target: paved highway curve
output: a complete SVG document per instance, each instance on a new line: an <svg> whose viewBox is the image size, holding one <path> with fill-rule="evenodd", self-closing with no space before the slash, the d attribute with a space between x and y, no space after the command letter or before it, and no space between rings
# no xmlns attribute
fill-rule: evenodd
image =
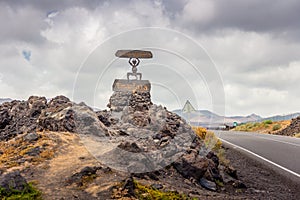
<svg viewBox="0 0 300 200"><path fill-rule="evenodd" d="M288 173L300 181L300 138L296 138L285 136L281 136L275 135L244 132L228 131L214 131L216 135L226 144L226 143L245 152L246 153L254 155L257 158L266 162L274 167L279 169Z"/></svg>

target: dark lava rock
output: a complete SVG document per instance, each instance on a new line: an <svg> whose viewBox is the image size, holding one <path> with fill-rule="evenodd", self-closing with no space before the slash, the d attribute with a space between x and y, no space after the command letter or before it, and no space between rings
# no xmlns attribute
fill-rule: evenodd
<svg viewBox="0 0 300 200"><path fill-rule="evenodd" d="M36 118L37 117L41 114L42 110L46 108L47 99L44 97L30 96L32 97L29 97L28 101L27 101L29 109L28 112L28 116Z"/></svg>
<svg viewBox="0 0 300 200"><path fill-rule="evenodd" d="M298 133L300 133L300 116L294 119L292 119L292 121L290 125L284 129L280 131L275 133L276 134L280 135L293 136Z"/></svg>
<svg viewBox="0 0 300 200"><path fill-rule="evenodd" d="M237 172L238 171L231 166L229 166L225 168L225 172L232 177L236 179L238 179Z"/></svg>
<svg viewBox="0 0 300 200"><path fill-rule="evenodd" d="M59 116L57 115L57 111L53 111L55 112L48 114L50 113L45 112L46 114L41 115L39 118L39 124L43 129L51 131L64 131L75 132L75 126L74 115L74 111L71 109L61 110L61 116Z"/></svg>
<svg viewBox="0 0 300 200"><path fill-rule="evenodd" d="M70 108L73 104L69 99L63 96L59 96L54 98L48 103L46 98L44 97L31 96L27 101L23 101L15 100L10 102L6 102L0 105L0 141L8 140L16 136L16 135L28 132L29 133L34 132L37 130L63 131L67 131L74 132L75 128L74 117L74 112L71 110L67 110L67 108ZM27 138L30 140L36 140L33 138ZM35 137L32 135L27 137Z"/></svg>
<svg viewBox="0 0 300 200"><path fill-rule="evenodd" d="M10 120L9 114L8 110L0 110L0 129L3 129L9 124Z"/></svg>
<svg viewBox="0 0 300 200"><path fill-rule="evenodd" d="M96 174L97 170L101 169L98 167L92 167L86 166L88 167L85 167L81 170L79 174L81 174L81 176L88 175Z"/></svg>
<svg viewBox="0 0 300 200"><path fill-rule="evenodd" d="M70 100L70 99L62 95L58 96L57 96L49 101L48 106L50 108L57 109L55 110L60 109L61 109L65 108L69 106L72 106L73 104Z"/></svg>
<svg viewBox="0 0 300 200"><path fill-rule="evenodd" d="M67 97L62 96L58 96L54 98L47 104L47 108L43 110L43 111L39 117L38 121L41 128L46 130L55 131L64 131L75 132L75 123L74 118L75 112L71 108L73 104Z"/></svg>
<svg viewBox="0 0 300 200"><path fill-rule="evenodd" d="M244 183L238 180L237 180L233 182L232 185L234 188L241 189L246 189L247 187Z"/></svg>
<svg viewBox="0 0 300 200"><path fill-rule="evenodd" d="M207 155L206 157L209 159L211 159L215 164L217 168L219 165L219 159L211 150Z"/></svg>
<svg viewBox="0 0 300 200"><path fill-rule="evenodd" d="M135 142L131 143L127 141L125 142L124 142L118 145L118 147L129 152L138 153L142 151Z"/></svg>
<svg viewBox="0 0 300 200"><path fill-rule="evenodd" d="M37 133L33 132L27 134L22 138L26 141L32 142L38 140L39 136Z"/></svg>
<svg viewBox="0 0 300 200"><path fill-rule="evenodd" d="M26 101L17 101L15 100L11 102L7 102L0 105L0 140L8 140L14 137L19 134L26 132L30 132L34 131L37 127L37 125L36 121L38 113L42 108L38 107L33 107L36 105L30 104ZM42 102L44 98L36 97L32 97L28 98L31 99L35 98Z"/></svg>
<svg viewBox="0 0 300 200"><path fill-rule="evenodd" d="M41 151L40 147L36 147L29 149L26 153L27 155L32 156L38 156L39 155Z"/></svg>
<svg viewBox="0 0 300 200"><path fill-rule="evenodd" d="M135 196L135 192L134 191L136 187L134 182L133 177L131 177L127 178L124 182L125 182L123 187L122 190L125 191L126 189L127 193L125 196L129 197L131 196Z"/></svg>
<svg viewBox="0 0 300 200"><path fill-rule="evenodd" d="M1 192L9 194L15 190L19 191L23 191L25 190L27 185L28 185L26 179L21 175L19 171L13 171L15 172L11 172L1 175L0 178L0 186L4 191Z"/></svg>
<svg viewBox="0 0 300 200"><path fill-rule="evenodd" d="M216 191L217 190L216 183L215 183L204 178L201 178L199 182L201 186L207 189L212 191Z"/></svg>
<svg viewBox="0 0 300 200"><path fill-rule="evenodd" d="M96 113L98 117L98 118L105 126L109 127L111 124L111 122L109 120L110 115L106 110L104 111L97 111Z"/></svg>
<svg viewBox="0 0 300 200"><path fill-rule="evenodd" d="M155 183L157 184L152 184L151 187L156 190L158 190L163 189L163 185L161 184L159 184Z"/></svg>
<svg viewBox="0 0 300 200"><path fill-rule="evenodd" d="M193 152L192 152L189 154L183 155L179 160L173 163L174 168L184 177L187 178L191 178L191 177L197 180L198 180L203 177L207 170L209 165L209 161L207 159L203 158L202 158L195 153Z"/></svg>
<svg viewBox="0 0 300 200"><path fill-rule="evenodd" d="M96 175L97 171L100 169L102 168L100 167L93 166L95 167L93 167L88 166L84 167L80 172L74 174L70 177L66 179L67 186L68 185L74 183L76 183L78 185L82 184L82 178L84 177Z"/></svg>

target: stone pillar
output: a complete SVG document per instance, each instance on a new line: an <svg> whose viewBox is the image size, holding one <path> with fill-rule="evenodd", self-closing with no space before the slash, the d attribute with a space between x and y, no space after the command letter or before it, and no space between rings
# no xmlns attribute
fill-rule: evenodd
<svg viewBox="0 0 300 200"><path fill-rule="evenodd" d="M148 110L150 105L152 105L150 92L151 88L151 83L147 80L134 80L116 79L113 84L113 89L114 93L113 94L110 98L109 103L107 106L109 107L111 111L117 112L121 112L126 106L130 106L131 107L135 110L137 111L141 111Z"/></svg>

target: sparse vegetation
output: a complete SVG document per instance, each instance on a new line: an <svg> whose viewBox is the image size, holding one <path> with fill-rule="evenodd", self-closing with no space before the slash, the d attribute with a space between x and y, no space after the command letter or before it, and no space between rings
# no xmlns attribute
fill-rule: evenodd
<svg viewBox="0 0 300 200"><path fill-rule="evenodd" d="M186 195L173 191L163 191L155 189L150 186L146 186L141 184L136 181L134 181L136 190L135 188L136 197L141 200L186 200L191 199L186 196Z"/></svg>
<svg viewBox="0 0 300 200"><path fill-rule="evenodd" d="M275 124L272 129L272 131L276 131L280 129L281 127L281 125L279 124Z"/></svg>
<svg viewBox="0 0 300 200"><path fill-rule="evenodd" d="M222 147L222 143L220 139L218 139L212 131L208 131L208 130L202 127L193 127L193 130L196 134L198 136L203 140L206 147L213 150L217 155L221 164L225 165L223 166L228 166L230 162L227 158L226 160L225 151Z"/></svg>
<svg viewBox="0 0 300 200"><path fill-rule="evenodd" d="M218 139L212 131L208 131L208 130L202 127L193 127L193 130L198 137L203 140L207 148L217 151L220 149L221 149L222 144L221 140Z"/></svg>
<svg viewBox="0 0 300 200"><path fill-rule="evenodd" d="M121 183L117 184L113 190L111 198L114 199L131 200L135 199L144 200L193 200L196 198L191 198L184 194L176 191L170 191L161 189L161 190L153 188L152 186L143 184L134 179L132 180L133 182L132 191L127 190L129 189L124 189L124 183Z"/></svg>
<svg viewBox="0 0 300 200"><path fill-rule="evenodd" d="M22 139L22 137L6 142L0 142L0 150L2 153L0 156L0 164L4 165L3 166L3 167L8 168L18 166L20 165L19 159L23 159L31 161L29 162L36 165L48 159L50 159L54 157L55 148L57 148L59 144L55 143L58 141L54 142L53 143L54 138L50 138L50 134L40 133L39 133L41 136L37 141L29 142ZM33 156L34 155L29 155L28 152L29 152L35 149L35 148L39 148L37 155Z"/></svg>
<svg viewBox="0 0 300 200"><path fill-rule="evenodd" d="M242 124L234 128L233 130L238 131L254 132L267 133L271 133L271 134L281 130L285 128L291 123L290 120L273 122L272 120L266 120L264 121L259 123L257 122L249 122L251 123Z"/></svg>
<svg viewBox="0 0 300 200"><path fill-rule="evenodd" d="M225 154L225 150L222 148L221 148L217 151L217 155L219 159L220 164L221 164L225 166L229 166L230 164L230 160L227 159Z"/></svg>
<svg viewBox="0 0 300 200"><path fill-rule="evenodd" d="M300 138L300 133L298 133L294 135L294 137L299 138Z"/></svg>
<svg viewBox="0 0 300 200"><path fill-rule="evenodd" d="M272 124L274 122L271 120L267 120L263 121L263 124Z"/></svg>
<svg viewBox="0 0 300 200"><path fill-rule="evenodd" d="M0 187L0 198L4 200L37 200L42 199L41 196L41 192L34 187L32 183L29 183L25 188L23 191L16 190L12 190L8 192L6 189Z"/></svg>

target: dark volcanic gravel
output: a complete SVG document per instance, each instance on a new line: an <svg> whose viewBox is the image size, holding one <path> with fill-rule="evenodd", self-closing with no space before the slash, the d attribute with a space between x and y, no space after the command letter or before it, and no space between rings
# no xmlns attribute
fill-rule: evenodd
<svg viewBox="0 0 300 200"><path fill-rule="evenodd" d="M268 167L255 160L251 159L247 157L242 153L238 151L228 148L226 148L226 156L230 161L231 165L237 169L239 179L244 183L245 183L248 189L244 192L247 198L254 199L274 199L283 200L287 199L292 200L300 200L300 185L296 183L289 180Z"/></svg>

